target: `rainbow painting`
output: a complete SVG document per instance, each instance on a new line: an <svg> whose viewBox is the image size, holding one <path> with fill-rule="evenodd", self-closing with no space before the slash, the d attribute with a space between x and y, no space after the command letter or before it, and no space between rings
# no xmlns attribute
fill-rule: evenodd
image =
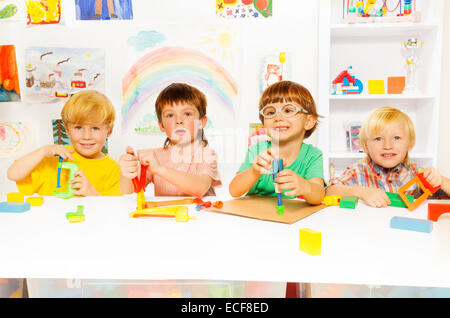
<svg viewBox="0 0 450 318"><path fill-rule="evenodd" d="M221 107L221 111L226 111L233 114L235 113L236 102L238 91L237 84L229 72L218 62L209 56L197 50L181 47L162 47L148 53L138 60L125 75L122 82L123 103L122 110L122 131L129 130L130 122L136 115L139 109L144 106L149 98L156 97L162 89L174 82L183 82L194 86L201 90L208 97L208 114L212 107ZM210 96L218 101L219 105L210 103ZM150 109L154 109L154 105L147 105L146 108Z"/></svg>

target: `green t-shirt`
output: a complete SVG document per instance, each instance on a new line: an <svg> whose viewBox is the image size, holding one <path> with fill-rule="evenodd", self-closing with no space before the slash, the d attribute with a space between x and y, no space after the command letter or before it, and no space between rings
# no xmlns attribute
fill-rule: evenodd
<svg viewBox="0 0 450 318"><path fill-rule="evenodd" d="M300 153L290 166L284 167L284 169L289 169L296 173L300 176L307 180L317 177L318 178L324 178L323 171L323 165L322 152L315 147L309 144L302 143ZM256 182L246 195L251 195L255 194L265 196L276 196L276 194L272 175L263 174ZM251 167L257 155L261 152L271 147L271 143L267 141L261 141L249 148L244 162L239 168L238 172L244 171ZM296 198L293 196L286 196L284 193L290 190L284 190L282 195L285 198Z"/></svg>

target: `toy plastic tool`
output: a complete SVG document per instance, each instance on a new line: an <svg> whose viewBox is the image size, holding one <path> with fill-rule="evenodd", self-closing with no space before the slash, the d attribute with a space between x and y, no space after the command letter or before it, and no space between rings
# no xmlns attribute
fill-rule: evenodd
<svg viewBox="0 0 450 318"><path fill-rule="evenodd" d="M58 168L57 173L57 188L60 188L61 187L60 182L60 178L62 165L63 159L60 155L54 155L55 157L59 157L59 160L57 168Z"/></svg>
<svg viewBox="0 0 450 318"><path fill-rule="evenodd" d="M281 191L279 191L278 186L278 185L275 181L276 178L279 172L283 170L283 160L281 159L274 159L272 164L273 176L273 183L275 183L275 190L277 194L277 208L276 206L279 215L283 215L284 207L281 197Z"/></svg>
<svg viewBox="0 0 450 318"><path fill-rule="evenodd" d="M145 203L145 198L144 194L145 190L145 186L147 170L148 165L145 165L141 164L141 171L140 178L137 177L133 178L132 183L133 181L134 190L137 194L137 209L140 210L144 209Z"/></svg>
<svg viewBox="0 0 450 318"><path fill-rule="evenodd" d="M68 184L66 192L59 191L55 190L52 192L58 197L66 199L70 198L74 196L73 190L70 186L70 182L74 177L75 171L76 173L79 169L79 168L77 164L72 162L63 162L60 164L59 162L58 165L58 169L66 169L70 170L70 172ZM59 182L59 174L58 176L58 184Z"/></svg>

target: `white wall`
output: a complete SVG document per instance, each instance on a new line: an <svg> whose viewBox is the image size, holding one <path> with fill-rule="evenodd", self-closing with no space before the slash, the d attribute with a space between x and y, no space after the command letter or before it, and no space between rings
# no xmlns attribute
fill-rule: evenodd
<svg viewBox="0 0 450 318"><path fill-rule="evenodd" d="M440 122L439 145L438 168L443 176L450 177L450 127L449 123L450 119L450 91L448 88L450 84L450 62L449 58L450 54L450 43L448 40L450 36L450 22L448 18L444 19L443 42L443 58L442 65L441 88L441 93ZM444 16L447 17L450 15L450 1L445 1L445 11Z"/></svg>
<svg viewBox="0 0 450 318"><path fill-rule="evenodd" d="M215 0L188 1L184 0L133 0L134 21L75 21L74 0L63 0L65 26L42 26L27 28L24 22L0 23L0 45L15 44L18 63L21 87L25 82L23 58L25 48L29 46L87 48L106 48L106 93L116 107L117 118L115 130L109 140L110 155L117 160L128 143L138 148L161 146L164 139L160 136L139 136L132 138L122 135L120 127L121 120L120 113L122 103L121 82L125 70L121 66L128 37L143 29L150 30L158 30L158 26L170 24L199 24L212 25L225 22L215 17ZM267 54L285 51L289 53L289 60L292 70L290 79L299 82L309 89L315 98L317 95L317 52L318 2L306 0L275 0L273 6L274 17L267 19L229 21L238 25L241 31L240 64L241 76L238 80L240 87L239 105L240 109L237 120L237 125L241 131L247 131L249 122L258 122L257 109L258 91L256 78L259 58ZM36 147L52 143L51 120L59 117L62 104L31 104L24 101L16 103L0 103L0 120L25 121L29 120L35 122L37 132L36 139ZM212 137L207 136L220 157L219 165L224 186L217 194L227 193L229 182L244 157L247 145L246 136L231 135ZM15 158L0 159L0 194L16 190L15 184L6 179L6 170ZM309 141L316 145L316 137L312 136Z"/></svg>

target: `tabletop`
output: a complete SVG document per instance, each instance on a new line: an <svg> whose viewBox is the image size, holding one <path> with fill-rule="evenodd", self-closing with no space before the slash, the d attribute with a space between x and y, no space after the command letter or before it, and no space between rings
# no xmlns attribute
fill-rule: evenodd
<svg viewBox="0 0 450 318"><path fill-rule="evenodd" d="M148 280L183 279L331 283L441 287L450 287L450 218L445 214L434 224L432 233L414 232L390 228L390 218L400 216L426 219L428 201L412 212L402 208L391 207L378 209L369 207L360 201L356 209L342 209L336 206L326 208L308 217L290 225L240 217L202 210L197 212L194 205L189 205L189 215L197 218L184 223L171 219L141 218L130 218L129 214L136 209L136 194L122 197L92 197L65 199L45 196L43 205L22 213L0 213L0 277L7 278L139 279ZM320 255L312 256L299 250L299 230L303 228L309 228L322 233L322 251ZM64 214L76 211L78 205L84 205L85 222L69 223ZM146 201L170 199L146 197ZM221 198L204 198L216 201Z"/></svg>

